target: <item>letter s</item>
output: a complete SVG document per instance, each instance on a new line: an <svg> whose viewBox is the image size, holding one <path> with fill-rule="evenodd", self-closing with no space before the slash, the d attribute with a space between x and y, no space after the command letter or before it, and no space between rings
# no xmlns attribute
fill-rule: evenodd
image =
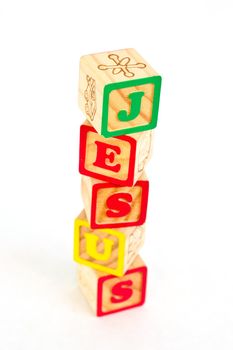
<svg viewBox="0 0 233 350"><path fill-rule="evenodd" d="M125 216L131 211L131 207L129 203L131 203L133 199L131 194L127 193L116 193L112 195L107 199L106 204L109 209L106 211L106 215L109 217L121 217Z"/></svg>
<svg viewBox="0 0 233 350"><path fill-rule="evenodd" d="M113 286L112 290L112 294L116 295L111 297L111 302L114 303L118 303L123 302L127 300L131 297L133 293L132 288L126 288L132 286L133 283L132 280L128 280L126 281L118 282L117 284Z"/></svg>

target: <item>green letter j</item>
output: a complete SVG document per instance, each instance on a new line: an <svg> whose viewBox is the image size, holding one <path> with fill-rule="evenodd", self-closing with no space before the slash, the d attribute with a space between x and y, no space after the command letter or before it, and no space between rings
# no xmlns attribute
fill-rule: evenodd
<svg viewBox="0 0 233 350"><path fill-rule="evenodd" d="M118 112L118 119L121 121L130 121L134 119L140 114L141 104L142 97L144 96L144 92L142 91L136 91L129 94L128 97L131 101L131 109L129 114L128 115L126 110L122 110Z"/></svg>

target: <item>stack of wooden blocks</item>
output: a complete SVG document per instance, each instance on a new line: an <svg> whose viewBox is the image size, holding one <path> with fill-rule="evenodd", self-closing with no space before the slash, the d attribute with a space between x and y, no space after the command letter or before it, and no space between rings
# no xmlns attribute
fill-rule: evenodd
<svg viewBox="0 0 233 350"><path fill-rule="evenodd" d="M152 142L152 131L157 124L161 82L161 78L145 60L133 49L126 49L118 51L87 55L82 57L80 63L79 104L87 119L80 129L80 149L79 170L82 175L82 196L84 204L84 209L75 221L74 244L74 259L78 264L78 276L80 288L97 316L105 315L142 305L145 300L147 273L147 268L138 253L143 244L145 231L144 223L146 219L149 185L144 168L151 154Z"/></svg>

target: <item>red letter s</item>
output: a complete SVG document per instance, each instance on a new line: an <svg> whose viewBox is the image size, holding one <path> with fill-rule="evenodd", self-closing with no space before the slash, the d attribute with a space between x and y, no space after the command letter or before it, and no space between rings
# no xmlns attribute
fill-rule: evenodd
<svg viewBox="0 0 233 350"><path fill-rule="evenodd" d="M109 217L120 217L125 216L130 212L131 208L130 204L128 203L132 202L132 195L128 193L116 193L112 195L107 199L106 204L109 209L106 211L106 215Z"/></svg>
<svg viewBox="0 0 233 350"><path fill-rule="evenodd" d="M124 281L120 282L113 286L112 290L112 294L116 295L111 297L111 302L114 303L118 303L123 302L127 300L132 296L133 292L131 288L124 288L128 286L132 286L133 282L130 280L126 280L128 281Z"/></svg>

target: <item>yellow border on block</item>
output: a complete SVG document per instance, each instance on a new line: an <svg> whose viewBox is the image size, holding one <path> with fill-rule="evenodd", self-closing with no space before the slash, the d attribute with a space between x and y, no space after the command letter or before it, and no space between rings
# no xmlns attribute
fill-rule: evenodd
<svg viewBox="0 0 233 350"><path fill-rule="evenodd" d="M125 234L122 233L118 231L110 229L105 229L99 230L99 231L110 234L114 236L118 237L119 241L118 250L118 255L117 268L113 269L93 262L91 262L80 257L79 253L80 253L79 237L80 227L83 226L90 228L88 221L82 220L78 218L75 219L74 228L74 261L90 267L100 271L108 273L119 277L124 275L124 261L125 243L126 239Z"/></svg>

